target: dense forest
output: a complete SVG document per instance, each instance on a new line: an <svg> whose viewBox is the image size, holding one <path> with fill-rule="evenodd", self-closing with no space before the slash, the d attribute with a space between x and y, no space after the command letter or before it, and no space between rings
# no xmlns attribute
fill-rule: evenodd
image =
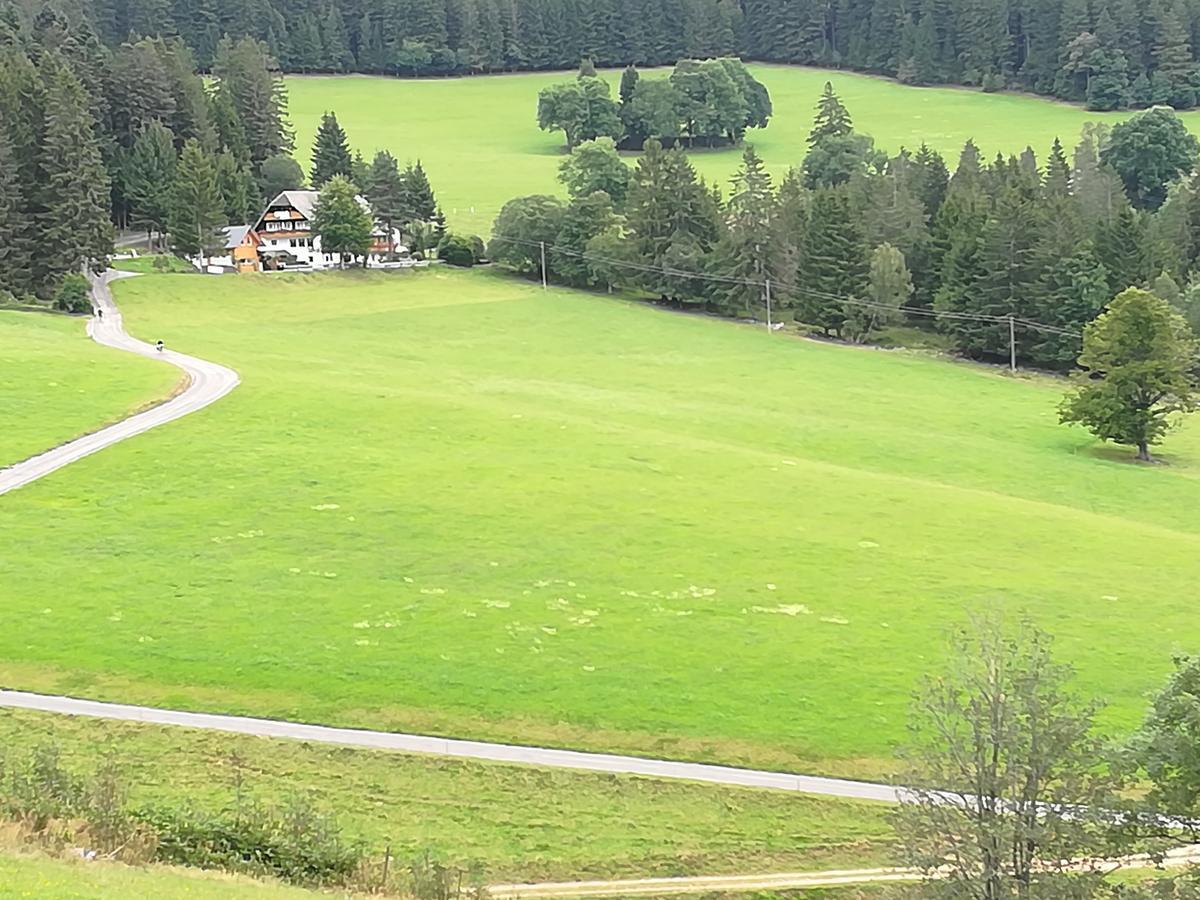
<svg viewBox="0 0 1200 900"><path fill-rule="evenodd" d="M889 157L854 127L850 112L826 84L803 163L775 182L751 146L727 194L700 179L683 151L650 140L632 171L622 164L609 137L578 145L559 172L570 199L539 195L512 199L494 223L490 254L500 264L579 287L620 287L652 295L669 304L731 316L795 321L823 333L857 341L872 340L884 326L906 323L934 325L967 357L1008 360L1014 335L1017 359L1040 367L1070 369L1079 353L1081 333L1115 295L1130 287L1148 288L1179 311L1193 327L1200 325L1200 176L1194 175L1200 144L1169 109L1147 110L1114 127L1087 126L1071 157L1056 140L1040 159L1033 150L989 160L969 141L952 167L927 145Z"/></svg>
<svg viewBox="0 0 1200 900"><path fill-rule="evenodd" d="M571 68L586 56L599 65L667 65L680 59L739 55L747 59L838 67L893 76L911 84L961 83L989 90L1021 89L1086 103L1095 110L1168 103L1179 109L1196 105L1199 86L1196 62L1200 46L1200 0L915 0L909 4L893 0L375 0L267 0L251 5L225 0L56 0L55 9L94 28L96 39L112 46L143 36L179 36L206 70L214 63L222 36L252 36L262 40L286 71L406 74L461 74L506 70ZM27 27L36 15L18 0L1 0L0 33Z"/></svg>

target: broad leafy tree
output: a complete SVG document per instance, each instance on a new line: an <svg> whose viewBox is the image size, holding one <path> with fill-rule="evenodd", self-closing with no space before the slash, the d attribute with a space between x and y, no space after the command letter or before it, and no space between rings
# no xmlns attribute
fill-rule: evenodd
<svg viewBox="0 0 1200 900"><path fill-rule="evenodd" d="M599 77L581 76L572 81L549 86L541 91L538 98L537 117L539 127L543 130L564 132L568 148L583 142L601 137L619 138L623 131L616 103L610 98L608 84Z"/></svg>
<svg viewBox="0 0 1200 900"><path fill-rule="evenodd" d="M348 257L352 260L357 257L362 257L364 266L372 244L374 223L370 214L358 197L357 187L343 175L334 175L321 189L313 216L313 233L320 238L322 252L338 254L340 265L344 266Z"/></svg>
<svg viewBox="0 0 1200 900"><path fill-rule="evenodd" d="M1098 318L1086 326L1075 384L1059 408L1062 423L1082 425L1100 439L1136 447L1138 460L1150 461L1150 447L1161 440L1177 415L1194 411L1200 403L1195 374L1198 361L1198 343L1182 317L1165 301L1145 291L1131 287L1118 295Z"/></svg>
<svg viewBox="0 0 1200 900"><path fill-rule="evenodd" d="M493 226L488 252L489 258L526 274L540 273L544 251L547 267L551 262L551 253L563 225L565 207L560 199L548 195L533 195L511 199L503 206Z"/></svg>
<svg viewBox="0 0 1200 900"><path fill-rule="evenodd" d="M302 168L291 156L281 154L265 159L261 167L258 180L260 188L260 195L266 200L274 199L281 191L303 189L306 184Z"/></svg>
<svg viewBox="0 0 1200 900"><path fill-rule="evenodd" d="M611 138L601 138L577 145L559 167L559 181L564 184L572 198L586 197L597 191L606 193L616 208L621 209L625 202L631 175L629 169L621 159Z"/></svg>
<svg viewBox="0 0 1200 900"><path fill-rule="evenodd" d="M1156 108L1139 114L1113 127L1107 143L1101 153L1101 162L1112 167L1121 179L1131 202L1140 209L1158 209L1166 198L1168 185L1182 175L1191 174L1200 156L1200 141L1190 133L1176 115L1170 109Z"/></svg>
<svg viewBox="0 0 1200 900"><path fill-rule="evenodd" d="M953 634L951 659L944 672L927 677L918 690L910 726L909 768L904 783L911 786L895 818L903 859L927 875L920 896L953 900L1081 900L1095 896L1103 875L1073 870L1070 859L1102 855L1108 834L1104 810L1114 804L1117 782L1103 767L1104 745L1094 726L1096 706L1073 695L1071 669L1054 661L1049 637L1027 621L1011 627L995 616L977 617Z"/></svg>

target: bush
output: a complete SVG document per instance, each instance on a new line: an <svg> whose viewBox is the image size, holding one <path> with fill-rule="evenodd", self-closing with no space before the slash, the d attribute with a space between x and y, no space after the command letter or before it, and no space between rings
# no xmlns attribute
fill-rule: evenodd
<svg viewBox="0 0 1200 900"><path fill-rule="evenodd" d="M92 308L89 283L85 276L78 274L70 274L65 277L59 287L54 298L54 308L71 313L90 313Z"/></svg>
<svg viewBox="0 0 1200 900"><path fill-rule="evenodd" d="M982 80L981 86L983 91L989 93L1000 91L1004 89L1005 85L1003 76L998 73L991 72L985 75Z"/></svg>
<svg viewBox="0 0 1200 900"><path fill-rule="evenodd" d="M449 234L438 247L438 257L450 265L461 267L472 267L477 260L475 246L471 237L461 235Z"/></svg>
<svg viewBox="0 0 1200 900"><path fill-rule="evenodd" d="M473 255L477 264L486 260L486 247L485 243L481 237L473 234L470 238Z"/></svg>
<svg viewBox="0 0 1200 900"><path fill-rule="evenodd" d="M252 804L238 811L211 815L192 809L157 809L140 811L137 816L158 835L158 859L170 863L243 872L254 875L269 875L300 884L345 884L357 872L363 857L362 848L343 842L335 822L303 800L294 800L282 810Z"/></svg>

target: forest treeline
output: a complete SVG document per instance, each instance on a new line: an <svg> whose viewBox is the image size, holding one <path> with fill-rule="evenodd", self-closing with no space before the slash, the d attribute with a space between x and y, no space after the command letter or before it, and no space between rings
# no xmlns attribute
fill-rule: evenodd
<svg viewBox="0 0 1200 900"><path fill-rule="evenodd" d="M1040 160L1033 150L989 160L969 141L951 170L940 154L926 146L889 157L854 128L848 110L827 84L802 163L775 183L751 146L727 193L700 178L681 148L667 149L651 139L632 171L624 165L609 139L582 143L563 164L560 175L570 199L541 195L512 199L496 219L490 253L495 260L531 274L540 274L544 246L548 277L575 286L615 286L648 293L668 303L733 316L759 318L791 319L821 332L854 340L869 340L886 324L935 321L960 353L977 358L1008 360L1012 331L1016 331L1018 359L1042 367L1070 369L1080 352L1080 334L1115 295L1132 286L1148 288L1200 326L1200 176L1194 176L1200 145L1170 109L1148 110L1112 128L1088 125L1070 158L1057 139Z"/></svg>
<svg viewBox="0 0 1200 900"><path fill-rule="evenodd" d="M263 46L252 39L223 40L211 65L215 80L210 89L197 73L190 51L177 39L143 39L111 50L92 41L89 31L64 16L46 14L28 32L0 47L0 296L49 299L58 293L67 277L108 258L118 224L171 235L175 250L189 256L209 247L222 224L242 224L260 210L264 198L277 190L302 186L303 174L289 155L294 142L285 121L286 100L281 80ZM81 304L76 283L71 305Z"/></svg>
<svg viewBox="0 0 1200 900"><path fill-rule="evenodd" d="M585 56L599 65L669 65L680 59L738 55L755 60L836 67L891 76L912 84L960 83L988 90L1022 89L1107 109L1166 103L1181 109L1197 104L1200 0L916 0L910 4L891 0L373 0L267 0L251 5L225 0L58 0L51 6L1 0L0 38L48 15L62 15L88 24L97 40L112 46L143 36L179 36L206 70L215 63L221 38L251 36L263 41L285 71L438 75L573 68Z"/></svg>

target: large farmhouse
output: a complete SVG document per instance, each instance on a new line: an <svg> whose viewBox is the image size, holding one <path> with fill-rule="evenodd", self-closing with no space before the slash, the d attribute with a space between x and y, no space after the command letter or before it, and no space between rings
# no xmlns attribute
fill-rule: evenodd
<svg viewBox="0 0 1200 900"><path fill-rule="evenodd" d="M270 202L253 229L260 242L258 253L265 270L292 269L321 269L339 266L339 255L323 252L320 237L312 233L312 219L319 193L311 190L291 190L281 192ZM373 234L374 241L367 262L379 262L391 254L406 250L400 244L400 232L394 229L390 238L385 227L377 222ZM371 212L368 202L361 196L357 198L367 212Z"/></svg>

